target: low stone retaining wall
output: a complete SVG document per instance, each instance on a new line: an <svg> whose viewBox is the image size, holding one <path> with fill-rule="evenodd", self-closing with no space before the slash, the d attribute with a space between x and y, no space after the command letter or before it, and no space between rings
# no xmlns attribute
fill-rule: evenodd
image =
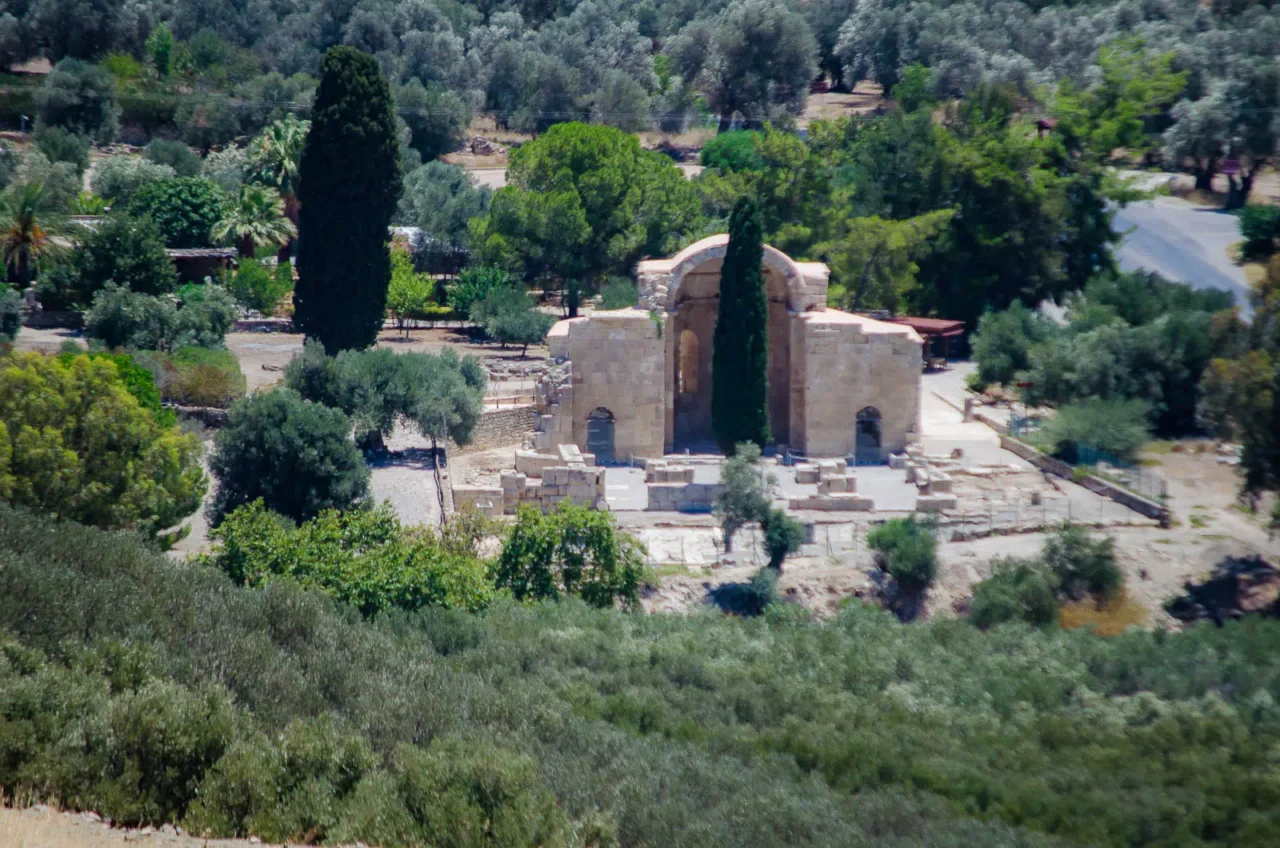
<svg viewBox="0 0 1280 848"><path fill-rule="evenodd" d="M217 428L225 425L228 415L228 410L220 408L210 407L174 406L173 408L180 418L186 418L194 420L209 428Z"/></svg>
<svg viewBox="0 0 1280 848"><path fill-rule="evenodd" d="M22 326L34 329L44 329L63 328L78 329L83 325L83 314L77 311L39 310L28 312L24 311Z"/></svg>
<svg viewBox="0 0 1280 848"><path fill-rule="evenodd" d="M450 453L455 454L476 452L504 446L521 444L526 436L535 429L536 408L533 404L485 411L481 416L473 434L473 439L468 445L461 447L450 445Z"/></svg>
<svg viewBox="0 0 1280 848"><path fill-rule="evenodd" d="M1075 481L1074 469L1071 465L1048 456L1029 445L1006 435L1000 434L1001 447L1014 453L1044 471L1069 480L1073 480L1092 492L1108 498L1140 514L1159 521L1162 527L1168 527L1171 519L1170 510L1163 505L1143 497L1106 480L1091 475Z"/></svg>
<svg viewBox="0 0 1280 848"><path fill-rule="evenodd" d="M292 320L287 318L261 318L257 319L243 319L234 321L232 332L271 332L290 333L294 331Z"/></svg>

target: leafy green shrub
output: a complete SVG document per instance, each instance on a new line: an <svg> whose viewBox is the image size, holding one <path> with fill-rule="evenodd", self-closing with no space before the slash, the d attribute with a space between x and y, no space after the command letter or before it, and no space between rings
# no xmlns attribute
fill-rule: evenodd
<svg viewBox="0 0 1280 848"><path fill-rule="evenodd" d="M177 273L165 251L164 237L155 223L149 219L136 219L120 214L111 214L100 226L84 235L72 257L71 264L76 276L77 293L76 303L87 307L109 281L140 294L157 295L172 292L177 282Z"/></svg>
<svg viewBox="0 0 1280 848"><path fill-rule="evenodd" d="M1083 401L1064 405L1046 421L1038 435L1038 440L1048 448L1049 452L1069 462L1076 461L1076 444L1084 444L1129 460L1152 437L1148 419L1151 407L1143 400L1120 401L1091 398Z"/></svg>
<svg viewBox="0 0 1280 848"><path fill-rule="evenodd" d="M545 515L528 506L521 506L515 525L505 540L494 574L497 586L509 589L517 599L553 600L576 595L595 607L611 607L620 602L625 609L633 609L639 606L639 589L644 572L643 547L631 536L617 529L610 514L565 503L556 511Z"/></svg>
<svg viewBox="0 0 1280 848"><path fill-rule="evenodd" d="M340 732L331 719L326 717L308 720L298 719L289 723L276 743L260 735L239 738L206 774L195 800L182 823L193 833L208 836L258 836L271 842L322 841L341 820L343 803L360 781L374 770L378 760L362 736Z"/></svg>
<svg viewBox="0 0 1280 848"><path fill-rule="evenodd" d="M63 58L45 78L35 97L40 122L47 126L57 126L104 143L114 141L117 132L120 110L115 97L115 80L106 69L74 58Z"/></svg>
<svg viewBox="0 0 1280 848"><path fill-rule="evenodd" d="M302 522L327 509L347 509L363 503L367 497L369 472L358 449L349 439L351 423L342 412L303 400L290 389L256 393L232 405L226 425L217 433L209 467L218 482L217 494L210 508L210 519L215 526L234 509L262 498L268 509Z"/></svg>
<svg viewBox="0 0 1280 848"><path fill-rule="evenodd" d="M1124 586L1124 574L1115 560L1113 540L1108 537L1093 539L1084 527L1068 523L1046 541L1042 557L1046 566L1054 576L1061 592L1069 599L1077 601L1089 595L1101 602L1114 598Z"/></svg>
<svg viewBox="0 0 1280 848"><path fill-rule="evenodd" d="M134 354L137 360L146 364L154 378L165 401L185 406L228 408L234 401L243 397L246 390L246 381L235 356L227 350L188 346L179 348L171 355L160 352L142 352Z"/></svg>
<svg viewBox="0 0 1280 848"><path fill-rule="evenodd" d="M623 309L636 306L638 302L638 290L634 283L625 278L614 278L602 287L598 309L609 311Z"/></svg>
<svg viewBox="0 0 1280 848"><path fill-rule="evenodd" d="M1009 558L993 561L991 575L975 585L969 620L983 630L1012 621L1022 621L1037 627L1046 627L1056 623L1061 605L1056 595L1057 583L1052 573L1040 563Z"/></svg>
<svg viewBox="0 0 1280 848"><path fill-rule="evenodd" d="M483 562L473 557L448 552L429 531L409 532L402 528L392 508L386 504L371 510L353 510L343 514L329 509L296 528L287 519L268 511L260 499L232 511L210 536L216 545L206 562L225 571L237 583L259 587L273 580L290 579L334 597L370 616L391 608L415 609L429 605L476 612L492 601L493 589Z"/></svg>
<svg viewBox="0 0 1280 848"><path fill-rule="evenodd" d="M753 574L746 587L743 596L744 605L749 608L748 614L761 614L769 607L781 601L781 596L777 587L779 576L778 568L770 566L758 570Z"/></svg>
<svg viewBox="0 0 1280 848"><path fill-rule="evenodd" d="M470 309L472 319L482 323L488 336L500 342L504 347L509 344L522 346L522 356L526 353L528 345L542 342L555 322L555 318L538 310L532 298L525 292L517 288L500 288L492 291L479 302L472 305Z"/></svg>
<svg viewBox="0 0 1280 848"><path fill-rule="evenodd" d="M734 455L728 458L721 467L720 482L723 487L714 504L714 512L721 526L726 553L732 551L733 538L737 531L749 523L764 520L770 508L769 488L777 482L776 478L764 472L760 466L761 451L758 445L747 441L738 445Z"/></svg>
<svg viewBox="0 0 1280 848"><path fill-rule="evenodd" d="M1276 251L1276 240L1280 238L1280 207L1269 205L1247 205L1240 211L1240 230L1244 240L1244 250L1248 256L1267 256Z"/></svg>
<svg viewBox="0 0 1280 848"><path fill-rule="evenodd" d="M15 290L6 285L0 288L0 343L12 343L16 338L22 324L23 297Z"/></svg>
<svg viewBox="0 0 1280 848"><path fill-rule="evenodd" d="M35 146L52 162L66 162L74 165L78 173L83 174L89 165L90 139L58 126L46 126L38 128L34 135Z"/></svg>
<svg viewBox="0 0 1280 848"><path fill-rule="evenodd" d="M237 315L231 296L217 286L201 287L197 295L188 297L177 307L170 299L143 295L109 283L93 297L92 305L85 317L85 334L100 341L109 349L157 350L166 352L189 346L220 348Z"/></svg>
<svg viewBox="0 0 1280 848"><path fill-rule="evenodd" d="M1129 631L1110 639L1052 628L997 627L987 633L943 619L903 627L881 611L851 603L831 620L621 614L580 603L516 604L499 598L481 617L435 607L363 619L326 597L277 580L260 589L237 588L221 572L170 560L129 534L111 534L0 507L0 724L5 730L0 782L8 796L56 797L71 808L101 809L101 782L114 776L108 716L113 700L159 679L191 689L220 686L241 711L235 734L188 804L186 827L198 833L197 812L275 842L292 825L328 843L430 844L415 813L442 798L471 798L468 779L422 779L423 793L401 793L395 751L414 742L443 759L438 771L473 776L472 755L499 764L528 757L576 834L596 845L917 845L1049 848L1062 845L1155 846L1189 839L1211 845L1276 843L1280 827L1267 815L1269 766L1258 745L1280 733L1280 713L1270 705L1280 686L1280 622L1260 618L1175 632ZM538 782L485 779L510 799ZM461 821L470 821L478 800L452 806ZM356 737L386 766L368 765ZM525 833L540 833L537 802Z"/></svg>
<svg viewBox="0 0 1280 848"><path fill-rule="evenodd" d="M1032 348L1053 338L1056 328L1052 322L1037 311L1028 309L1016 300L1004 312L989 312L983 315L972 338L972 355L978 366L976 373L977 389L993 383L1011 385L1019 374L1030 367Z"/></svg>
<svg viewBox="0 0 1280 848"><path fill-rule="evenodd" d="M386 306L388 311L396 321L399 328L404 329L406 320L425 314L428 309L435 306L432 300L435 289L434 282L427 275L418 273L413 266L413 260L407 250L391 249L391 277L387 292Z"/></svg>
<svg viewBox="0 0 1280 848"><path fill-rule="evenodd" d="M764 539L764 546L769 558L769 568L780 569L787 556L800 550L805 534L804 524L789 516L785 511L777 509L769 509L761 522Z"/></svg>
<svg viewBox="0 0 1280 848"><path fill-rule="evenodd" d="M367 449L379 450L398 421L408 422L425 436L435 439L451 439L460 446L468 443L481 413L487 375L478 357L460 358L449 348L439 354L415 353L398 354L385 348L343 352L331 359L319 344L309 341L285 369L285 384L307 400L338 408L353 418L358 442Z"/></svg>
<svg viewBox="0 0 1280 848"><path fill-rule="evenodd" d="M868 534L867 541L873 551L876 565L892 577L905 592L915 594L922 592L930 586L936 576L937 562L936 552L937 542L933 526L930 522L919 520L913 515L905 518L888 520Z"/></svg>
<svg viewBox="0 0 1280 848"><path fill-rule="evenodd" d="M177 177L184 178L201 176L203 168L203 162L200 156L182 142L158 138L153 138L144 149L144 157L150 162L171 168Z"/></svg>
<svg viewBox="0 0 1280 848"><path fill-rule="evenodd" d="M94 167L91 184L94 193L106 199L116 207L124 208L141 188L150 184L174 178L178 175L170 166L157 163L141 156L115 155L103 159Z"/></svg>
<svg viewBox="0 0 1280 848"><path fill-rule="evenodd" d="M758 148L763 135L757 131L738 130L718 134L707 142L700 153L699 160L704 167L730 173L739 171L762 170L764 164Z"/></svg>
<svg viewBox="0 0 1280 848"><path fill-rule="evenodd" d="M471 312L473 305L481 303L492 291L517 287L517 283L505 270L490 266L481 266L466 269L460 274L458 279L447 291L448 304L458 315L475 320Z"/></svg>
<svg viewBox="0 0 1280 848"><path fill-rule="evenodd" d="M129 353L116 353L104 351L96 351L88 354L93 359L103 359L111 361L116 367L120 381L142 408L149 411L161 427L169 427L177 424L177 417L173 410L161 406L161 394L151 368ZM74 352L62 355L65 361L70 357L81 355L78 349Z"/></svg>
<svg viewBox="0 0 1280 848"><path fill-rule="evenodd" d="M228 200L217 184L201 177L180 177L151 183L140 188L129 201L128 212L137 217L149 217L154 221L163 236L166 246L172 248L203 248L212 245L211 232L221 219Z"/></svg>
<svg viewBox="0 0 1280 848"><path fill-rule="evenodd" d="M267 317L275 314L287 296L292 292L294 283L292 265L283 261L272 271L256 259L241 258L235 271L224 272L220 280L221 285L228 290L239 304L246 309L256 311Z"/></svg>
<svg viewBox="0 0 1280 848"><path fill-rule="evenodd" d="M0 498L50 514L106 528L134 528L153 535L180 522L197 508L208 484L198 462L201 451L198 440L163 425L133 396L112 360L81 355L49 357L39 354L11 354L0 358Z"/></svg>

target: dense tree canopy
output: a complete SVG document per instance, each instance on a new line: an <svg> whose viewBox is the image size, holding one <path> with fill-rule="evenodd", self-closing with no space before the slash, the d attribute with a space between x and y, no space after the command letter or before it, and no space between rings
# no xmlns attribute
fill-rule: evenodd
<svg viewBox="0 0 1280 848"><path fill-rule="evenodd" d="M307 335L320 341L331 355L345 349L367 347L374 341L384 319L386 291L390 280L388 230L401 190L397 137L389 88L373 57L344 46L328 52L299 172L301 213L299 220L298 282L295 291L295 321Z"/></svg>
<svg viewBox="0 0 1280 848"><path fill-rule="evenodd" d="M53 357L32 353L0 355L0 498L13 504L30 507L38 512L109 529L127 528L155 534L179 523L197 509L208 484L199 463L200 441L162 423L132 395L111 359L85 356Z"/></svg>

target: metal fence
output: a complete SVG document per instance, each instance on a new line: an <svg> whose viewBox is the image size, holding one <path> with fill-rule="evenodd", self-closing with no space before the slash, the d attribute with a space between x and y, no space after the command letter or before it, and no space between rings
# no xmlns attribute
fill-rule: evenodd
<svg viewBox="0 0 1280 848"><path fill-rule="evenodd" d="M1167 496L1167 482L1162 472L1141 466L1085 443L1076 442L1074 447L1076 466L1089 468L1098 476L1102 477L1150 500L1160 502Z"/></svg>

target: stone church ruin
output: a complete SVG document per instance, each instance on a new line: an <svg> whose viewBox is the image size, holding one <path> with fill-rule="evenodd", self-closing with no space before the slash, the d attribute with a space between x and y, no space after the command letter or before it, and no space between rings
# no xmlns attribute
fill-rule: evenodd
<svg viewBox="0 0 1280 848"><path fill-rule="evenodd" d="M560 321L547 337L554 366L537 390L538 419L533 448L554 454L561 445L572 445L604 464L659 458L666 454L716 452L710 416L714 329L719 307L720 271L729 236L722 234L703 239L668 259L639 262L636 271L640 300L635 307ZM768 309L768 369L770 426L779 450L808 458L845 458L859 464L882 463L918 439L923 340L912 328L827 308L828 268L822 263L797 262L770 246L763 247Z"/></svg>

